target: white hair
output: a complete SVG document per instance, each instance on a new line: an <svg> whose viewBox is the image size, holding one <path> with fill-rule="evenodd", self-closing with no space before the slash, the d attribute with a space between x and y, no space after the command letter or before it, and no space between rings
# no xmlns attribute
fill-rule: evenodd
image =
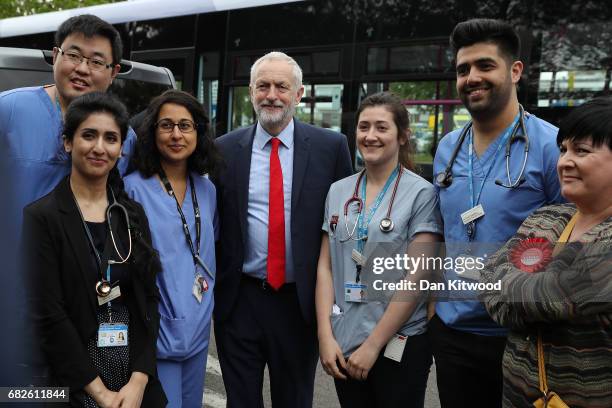
<svg viewBox="0 0 612 408"><path fill-rule="evenodd" d="M253 85L254 84L254 80L257 70L262 63L269 61L283 61L287 63L291 66L295 82L298 89L302 87L302 71L300 67L294 59L286 54L282 52L278 51L273 51L266 54L261 57L251 66L250 73L250 84Z"/></svg>

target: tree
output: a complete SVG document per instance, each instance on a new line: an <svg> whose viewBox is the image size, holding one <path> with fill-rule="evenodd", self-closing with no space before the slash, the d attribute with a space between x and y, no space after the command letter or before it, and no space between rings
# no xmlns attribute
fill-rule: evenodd
<svg viewBox="0 0 612 408"><path fill-rule="evenodd" d="M116 2L123 0L2 0L2 6L0 9L0 19L12 17L22 16L70 9L95 5Z"/></svg>

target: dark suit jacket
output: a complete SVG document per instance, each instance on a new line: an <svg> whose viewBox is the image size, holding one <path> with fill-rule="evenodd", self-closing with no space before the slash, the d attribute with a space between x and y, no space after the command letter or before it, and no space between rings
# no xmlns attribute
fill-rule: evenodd
<svg viewBox="0 0 612 408"><path fill-rule="evenodd" d="M98 279L92 254L80 216L69 185L69 179L65 177L51 193L24 208L24 251L28 276L29 305L40 346L48 364L55 384L70 387L71 392L80 390L98 375L88 355L86 344L98 329L96 313L98 303L95 293L95 285ZM130 369L148 374L149 378L143 401L143 407L163 407L166 403L165 395L157 378L156 367L156 343L159 324L158 302L159 294L153 276L145 281L136 273L134 265L128 264L132 290L121 294L130 312ZM148 243L152 242L146 216L142 208L138 205L138 217L142 226L140 233ZM120 227L118 235L121 243L127 243L127 230Z"/></svg>
<svg viewBox="0 0 612 408"><path fill-rule="evenodd" d="M291 235L296 285L301 310L306 323L314 322L314 296L318 258L320 249L324 208L327 193L332 183L352 174L352 167L346 137L339 133L305 124L294 119L294 146L291 221ZM247 236L247 215L250 163L256 124L229 133L217 139L216 143L224 159L224 167L215 181L218 196L217 200L220 222L220 235L217 254L218 269L215 290L215 317L219 322L228 317L236 300L244 261Z"/></svg>

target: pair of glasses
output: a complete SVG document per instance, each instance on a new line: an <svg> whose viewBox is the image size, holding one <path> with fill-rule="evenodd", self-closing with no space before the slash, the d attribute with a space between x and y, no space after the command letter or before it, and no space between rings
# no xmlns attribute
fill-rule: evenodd
<svg viewBox="0 0 612 408"><path fill-rule="evenodd" d="M190 133L194 131L196 127L196 124L190 120L186 119L181 120L176 123L169 119L162 119L156 123L157 129L162 133L172 133L176 125L181 133Z"/></svg>
<svg viewBox="0 0 612 408"><path fill-rule="evenodd" d="M86 57L81 54L77 51L73 50L64 51L59 47L57 47L61 54L71 63L75 65L80 65L84 59L87 60L87 64L90 69L94 71L103 71L108 68L112 68L114 64L107 64L105 60L97 57Z"/></svg>

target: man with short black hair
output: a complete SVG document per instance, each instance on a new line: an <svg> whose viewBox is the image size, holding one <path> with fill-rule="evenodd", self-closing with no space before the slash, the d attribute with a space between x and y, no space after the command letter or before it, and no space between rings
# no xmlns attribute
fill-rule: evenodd
<svg viewBox="0 0 612 408"><path fill-rule="evenodd" d="M18 315L25 313L20 305L24 302L23 288L25 283L20 281L21 275L13 272L15 268L15 256L21 228L22 212L24 206L50 192L70 171L70 158L63 148L63 116L70 102L78 96L95 91L106 91L119 71L123 47L119 33L112 25L93 15L81 15L70 18L61 24L55 35L55 46L53 50L53 68L54 84L50 85L14 89L0 93L0 137L2 169L7 175L3 193L3 206L5 221L0 239L11 258L4 262L1 300L16 313L5 313L2 327L8 332L21 333L23 318ZM14 360L6 363L3 367L13 367L15 363L25 361L18 351L28 348L21 341L31 340L27 337L1 348L12 352L6 358ZM125 173L135 138L134 132L131 128L123 145L123 157L119 163L120 172ZM28 377L25 381L30 382L29 372L21 376L11 369L8 373L1 372L0 379L9 378L11 382L3 385L16 385L22 376ZM24 354L31 355L31 350L25 350ZM23 336L13 336L17 340Z"/></svg>
<svg viewBox="0 0 612 408"><path fill-rule="evenodd" d="M81 15L70 18L61 24L55 35L56 44L53 50L53 67L54 85L13 89L0 94L0 142L10 163L12 184L16 190L11 191L17 219L21 219L20 212L24 206L48 193L70 170L69 158L62 148L63 115L71 101L78 96L95 91L106 91L119 71L123 47L120 35L112 25L93 15ZM129 155L136 136L131 128L123 148L123 158L119 165L122 174L126 169Z"/></svg>
<svg viewBox="0 0 612 408"><path fill-rule="evenodd" d="M517 88L524 66L520 59L520 39L509 23L487 19L475 19L457 24L451 36L450 43L456 55L456 85L459 96L472 118L471 126L451 132L441 140L434 161L434 179L439 195L448 255L461 258L462 253L454 253L453 244L460 243L469 256L485 257L482 247L490 249L506 242L516 231L525 218L541 206L561 201L556 166L559 153L555 139L557 130L554 126L524 111L518 102ZM471 300L440 300L436 305L436 313L429 325L436 366L438 389L442 407L500 407L502 400L502 357L506 342L506 330L495 324L477 298L477 293L472 293ZM479 275L447 269L445 279L479 280ZM510 157L504 156L509 145Z"/></svg>

